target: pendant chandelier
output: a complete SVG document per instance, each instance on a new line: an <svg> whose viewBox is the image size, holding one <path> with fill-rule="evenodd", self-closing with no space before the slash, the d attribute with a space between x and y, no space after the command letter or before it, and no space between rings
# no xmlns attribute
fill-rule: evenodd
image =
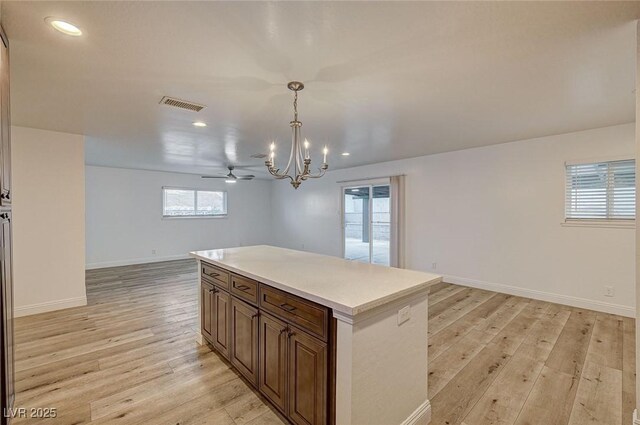
<svg viewBox="0 0 640 425"><path fill-rule="evenodd" d="M312 174L310 170L311 162L309 151L310 143L306 138L301 144L300 128L302 124L298 119L298 112L297 108L298 92L304 88L304 83L293 81L288 83L287 87L294 92L294 99L293 103L294 115L294 119L289 123L292 130L292 144L289 159L286 167L282 172L275 165L275 142L271 142L269 159L265 163L268 169L269 173L277 179L290 179L292 185L296 190L302 182L310 178L318 178L323 176L328 168L327 159L328 148L325 146L323 150L324 158L317 174Z"/></svg>

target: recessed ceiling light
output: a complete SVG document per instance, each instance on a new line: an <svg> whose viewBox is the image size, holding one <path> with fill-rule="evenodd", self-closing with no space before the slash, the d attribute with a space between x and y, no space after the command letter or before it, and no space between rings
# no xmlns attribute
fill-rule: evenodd
<svg viewBox="0 0 640 425"><path fill-rule="evenodd" d="M340 155L344 156L348 156L351 154L348 152L344 152Z"/></svg>
<svg viewBox="0 0 640 425"><path fill-rule="evenodd" d="M58 18L50 17L45 18L45 22L49 24L58 31L67 35L74 36L78 36L82 35L82 31L78 27L73 24Z"/></svg>
<svg viewBox="0 0 640 425"><path fill-rule="evenodd" d="M200 127L206 127L207 125L206 123L199 121L195 121L197 122L193 122L193 126Z"/></svg>

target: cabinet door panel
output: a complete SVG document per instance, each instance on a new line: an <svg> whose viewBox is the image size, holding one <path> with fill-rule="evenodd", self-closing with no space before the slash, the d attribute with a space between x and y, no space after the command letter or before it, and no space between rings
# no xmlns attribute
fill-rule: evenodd
<svg viewBox="0 0 640 425"><path fill-rule="evenodd" d="M231 299L231 330L230 361L252 384L257 386L258 380L258 340L259 318L258 309L232 296Z"/></svg>
<svg viewBox="0 0 640 425"><path fill-rule="evenodd" d="M286 412L287 390L287 325L282 321L261 311L259 323L260 324L259 337L260 357L259 380L259 388L262 394L266 397L278 408L283 412Z"/></svg>
<svg viewBox="0 0 640 425"><path fill-rule="evenodd" d="M213 298L213 311L212 342L217 351L227 359L229 359L229 325L230 299L229 294L214 287Z"/></svg>
<svg viewBox="0 0 640 425"><path fill-rule="evenodd" d="M327 344L293 327L289 337L289 409L288 416L294 423L302 425L324 425L326 421L327 397Z"/></svg>
<svg viewBox="0 0 640 425"><path fill-rule="evenodd" d="M201 330L202 334L209 342L213 341L212 331L213 319L213 285L203 282L201 284L201 295L200 299L201 305Z"/></svg>

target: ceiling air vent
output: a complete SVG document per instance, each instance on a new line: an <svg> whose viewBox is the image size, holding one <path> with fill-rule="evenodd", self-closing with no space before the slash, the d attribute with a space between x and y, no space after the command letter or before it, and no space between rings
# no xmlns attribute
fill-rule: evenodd
<svg viewBox="0 0 640 425"><path fill-rule="evenodd" d="M165 105L197 112L199 112L207 106L192 102L166 96L161 99L159 103Z"/></svg>

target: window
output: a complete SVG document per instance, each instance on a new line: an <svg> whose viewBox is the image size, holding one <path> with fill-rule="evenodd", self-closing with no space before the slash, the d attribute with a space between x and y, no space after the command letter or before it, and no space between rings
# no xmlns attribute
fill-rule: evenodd
<svg viewBox="0 0 640 425"><path fill-rule="evenodd" d="M635 220L635 160L620 160L614 161L593 163L571 164L566 164L566 184L565 217L567 221L578 220Z"/></svg>
<svg viewBox="0 0 640 425"><path fill-rule="evenodd" d="M163 217L201 217L226 216L227 212L227 194L223 191L210 191L190 189L167 188L163 188Z"/></svg>

